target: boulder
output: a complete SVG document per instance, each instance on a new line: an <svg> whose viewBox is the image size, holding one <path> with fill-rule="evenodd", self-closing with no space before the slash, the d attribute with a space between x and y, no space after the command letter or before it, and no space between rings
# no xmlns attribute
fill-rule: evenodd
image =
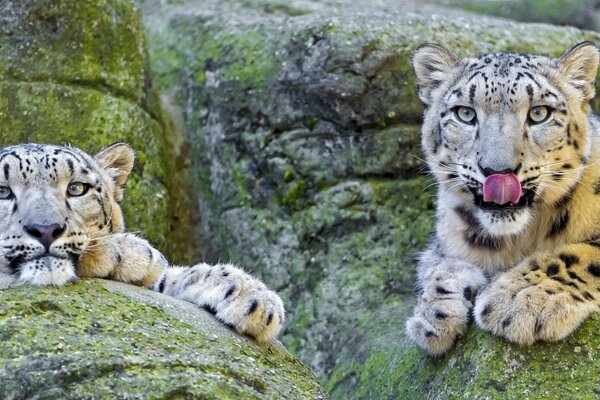
<svg viewBox="0 0 600 400"><path fill-rule="evenodd" d="M297 361L277 342L260 346L230 331L208 314L191 304L145 289L110 281L86 280L62 288L10 287L10 278L0 273L0 399L71 399L94 398L119 399L178 399L183 398L206 399L324 399L324 394L312 372Z"/></svg>
<svg viewBox="0 0 600 400"><path fill-rule="evenodd" d="M597 319L590 320L581 331L562 344L518 349L473 328L448 357L430 360L405 340L404 323L413 306L414 256L431 236L435 195L433 181L423 176L419 145L419 125L422 109L417 97L410 60L413 49L424 42L439 42L462 55L494 51L534 52L555 56L579 41L600 39L597 34L572 28L514 22L436 6L414 5L395 0L355 1L202 0L142 2L154 82L176 111L183 134L178 146L187 151L181 164L189 163L199 201L202 253L207 260L231 260L250 268L285 297L290 318L282 342L314 370L333 398L452 398L468 391L472 398L520 397L524 387L533 399L552 389L557 396L573 394L573 377L588 375L599 344L591 333L600 326ZM591 393L599 382L591 376L576 382L581 392Z"/></svg>

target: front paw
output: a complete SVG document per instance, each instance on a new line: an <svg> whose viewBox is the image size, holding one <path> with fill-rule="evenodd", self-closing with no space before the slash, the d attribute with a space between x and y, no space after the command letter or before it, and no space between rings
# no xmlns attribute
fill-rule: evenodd
<svg viewBox="0 0 600 400"><path fill-rule="evenodd" d="M406 327L407 335L412 341L429 354L433 356L439 356L447 352L452 346L457 336L463 333L467 325L468 321L469 306L460 298L449 298L444 300L423 302L417 306L413 315L407 322Z"/></svg>
<svg viewBox="0 0 600 400"><path fill-rule="evenodd" d="M523 268L518 268L502 275L488 287L479 294L475 307L475 319L480 327L519 345L529 345L537 340L550 341L561 340L574 331L588 315L596 309L596 304L577 290L578 283L569 284L569 277L561 277L560 271L565 267L557 263L550 263L550 270L558 279L548 278L546 266L527 271Z"/></svg>
<svg viewBox="0 0 600 400"><path fill-rule="evenodd" d="M205 264L201 264L190 268L185 272L185 276L174 290L177 297L197 304L213 314L222 322L241 334L249 336L260 342L265 342L276 336L281 329L285 317L283 302L277 294L269 289L259 280L232 265L224 264L210 267Z"/></svg>
<svg viewBox="0 0 600 400"><path fill-rule="evenodd" d="M469 312L472 307L472 300L479 287L487 281L479 269L470 266L459 274L449 274L449 270L443 269L439 270L429 276L419 303L415 309L413 316L407 321L406 328L407 334L410 339L432 356L438 356L447 352L452 346L457 337L464 332L469 321Z"/></svg>

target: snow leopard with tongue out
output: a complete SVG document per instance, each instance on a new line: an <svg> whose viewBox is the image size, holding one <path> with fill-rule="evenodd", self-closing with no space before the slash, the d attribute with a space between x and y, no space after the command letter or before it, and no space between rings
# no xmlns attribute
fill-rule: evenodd
<svg viewBox="0 0 600 400"><path fill-rule="evenodd" d="M594 83L599 61L598 49L593 43L585 42L574 46L557 59L525 54L494 53L461 59L447 49L434 44L425 44L415 51L413 61L420 99L425 106L421 140L428 165L439 183L435 237L421 256L418 271L418 301L413 315L407 322L407 335L430 355L441 355L450 349L457 337L464 332L472 314L480 327L520 345L527 345L537 341L558 341L573 332L589 314L600 308L600 121L590 113L590 102L594 96Z"/></svg>

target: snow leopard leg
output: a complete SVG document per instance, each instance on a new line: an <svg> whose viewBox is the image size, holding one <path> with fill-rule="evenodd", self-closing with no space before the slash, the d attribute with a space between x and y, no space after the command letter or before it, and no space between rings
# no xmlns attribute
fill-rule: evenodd
<svg viewBox="0 0 600 400"><path fill-rule="evenodd" d="M487 281L481 269L471 264L452 258L444 258L435 241L421 256L418 272L418 286L419 294L413 316L407 321L406 328L408 337L420 347L433 356L442 355L450 349L457 337L464 332L469 320L470 313L476 293Z"/></svg>
<svg viewBox="0 0 600 400"><path fill-rule="evenodd" d="M266 287L264 283L239 268L229 264L210 265L203 263L190 267L172 267L166 270L164 276L154 289L164 293L193 303L207 310L223 323L241 334L249 336L260 342L266 341L277 335L281 328L284 318L284 310L283 303L277 294Z"/></svg>
<svg viewBox="0 0 600 400"><path fill-rule="evenodd" d="M93 246L93 250L85 253L78 266L78 272L80 277L102 277L143 286L195 304L207 310L223 323L239 333L253 338L260 342L268 341L279 333L285 317L283 302L276 293L267 288L265 284L239 268L229 264L208 265L203 263L190 267L169 267L166 258L145 240L129 233L111 235Z"/></svg>

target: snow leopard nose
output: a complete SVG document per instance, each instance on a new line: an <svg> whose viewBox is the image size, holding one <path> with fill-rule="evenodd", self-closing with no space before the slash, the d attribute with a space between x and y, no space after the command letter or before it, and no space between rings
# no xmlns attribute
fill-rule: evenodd
<svg viewBox="0 0 600 400"><path fill-rule="evenodd" d="M501 170L497 170L492 168L482 166L482 165L483 164L479 163L477 165L485 177L487 177L496 174L505 174L514 173L516 176L521 168L522 164L523 163L519 163L516 167L512 168L505 168Z"/></svg>
<svg viewBox="0 0 600 400"><path fill-rule="evenodd" d="M27 234L33 237L43 244L47 252L49 249L51 244L65 232L66 225L61 225L57 223L53 223L55 224L45 225L33 224L24 226L24 229Z"/></svg>

